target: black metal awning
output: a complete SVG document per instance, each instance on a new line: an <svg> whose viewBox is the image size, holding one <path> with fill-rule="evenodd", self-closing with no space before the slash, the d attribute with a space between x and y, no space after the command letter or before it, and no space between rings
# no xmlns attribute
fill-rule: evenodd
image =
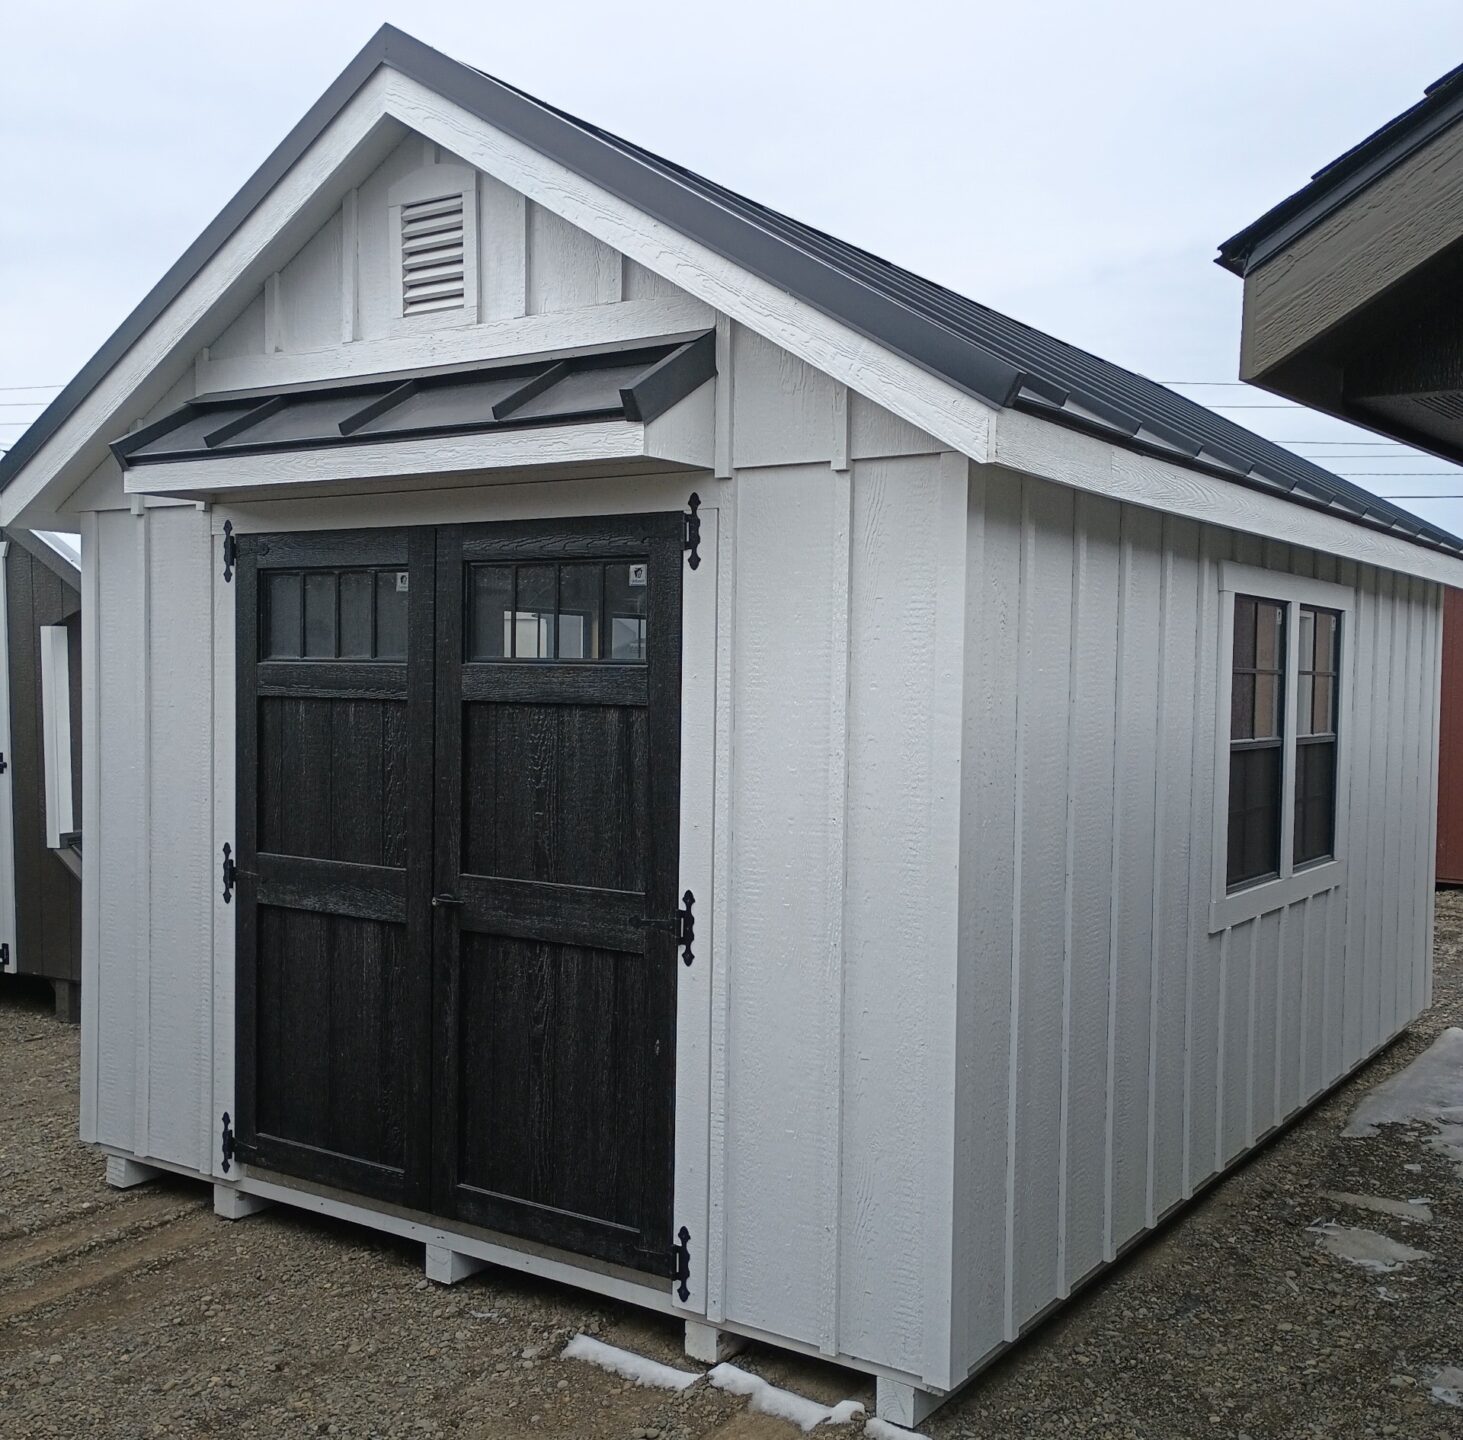
<svg viewBox="0 0 1463 1440"><path fill-rule="evenodd" d="M577 356L569 359L507 362L468 371L238 396L201 397L110 446L124 467L234 455L246 455L614 419L646 424L715 375L714 332L687 341Z"/></svg>

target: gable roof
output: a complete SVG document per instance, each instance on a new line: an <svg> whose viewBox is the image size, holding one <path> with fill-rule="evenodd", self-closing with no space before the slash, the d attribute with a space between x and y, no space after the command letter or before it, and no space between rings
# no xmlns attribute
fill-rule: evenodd
<svg viewBox="0 0 1463 1440"><path fill-rule="evenodd" d="M247 183L0 461L2 489L207 262L379 66L389 66L774 286L991 406L1014 407L1110 440L1452 555L1463 554L1463 541L1154 382L1042 333L856 247L785 216L455 60L388 25L381 28Z"/></svg>
<svg viewBox="0 0 1463 1440"><path fill-rule="evenodd" d="M1222 243L1215 263L1244 277L1265 263L1463 118L1463 65L1459 65L1426 88L1424 98L1316 172L1309 183Z"/></svg>

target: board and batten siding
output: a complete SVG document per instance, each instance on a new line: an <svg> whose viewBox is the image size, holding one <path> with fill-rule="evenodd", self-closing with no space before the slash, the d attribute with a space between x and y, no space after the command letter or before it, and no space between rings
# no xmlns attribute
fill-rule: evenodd
<svg viewBox="0 0 1463 1440"><path fill-rule="evenodd" d="M97 739L84 748L83 783L86 883L83 893L83 1052L82 1137L126 1153L208 1173L213 1147L211 938L215 863L212 814L212 552L208 515L191 506L147 506L138 514L115 508L87 516L83 542L84 667L83 720Z"/></svg>
<svg viewBox="0 0 1463 1440"><path fill-rule="evenodd" d="M992 467L975 467L969 509L961 853L952 1379L957 1382L1097 1268L1414 1019L1428 1003L1441 596L1439 585L1084 494ZM1220 564L1226 560L1339 583L1355 591L1348 688L1341 696L1340 725L1348 727L1349 763L1343 770L1346 876L1339 886L1211 934L1210 915L1220 629Z"/></svg>

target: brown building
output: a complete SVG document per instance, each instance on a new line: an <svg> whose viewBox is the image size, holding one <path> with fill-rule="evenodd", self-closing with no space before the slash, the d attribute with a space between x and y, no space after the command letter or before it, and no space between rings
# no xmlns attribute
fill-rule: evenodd
<svg viewBox="0 0 1463 1440"><path fill-rule="evenodd" d="M1429 87L1422 100L1322 169L1307 185L1221 245L1219 263L1245 280L1240 378L1290 399L1463 465L1463 452L1463 202L1463 70L1461 65ZM1463 884L1463 595L1451 590L1446 597L1441 707L1437 879Z"/></svg>

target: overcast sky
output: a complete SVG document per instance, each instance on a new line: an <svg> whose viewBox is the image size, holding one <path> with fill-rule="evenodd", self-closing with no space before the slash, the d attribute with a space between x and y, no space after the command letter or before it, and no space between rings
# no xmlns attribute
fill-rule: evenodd
<svg viewBox="0 0 1463 1440"><path fill-rule="evenodd" d="M385 19L443 50L761 200L1097 353L1166 382L1235 380L1241 283L1211 263L1217 243L1299 187L1311 173L1421 96L1423 87L1463 59L1463 5L1457 0L1234 0L1220 7L1163 0L966 3L641 0L631 6L572 0L523 5L438 0L378 8L355 0L191 4L54 2L43 6L6 5L0 15L0 387L52 387L69 380ZM1384 493L1463 493L1463 474L1304 411L1266 408L1223 412ZM47 389L0 391L0 446L10 443ZM1185 393L1219 406L1278 404L1258 391L1185 385ZM1421 513L1463 533L1463 502L1407 502Z"/></svg>

